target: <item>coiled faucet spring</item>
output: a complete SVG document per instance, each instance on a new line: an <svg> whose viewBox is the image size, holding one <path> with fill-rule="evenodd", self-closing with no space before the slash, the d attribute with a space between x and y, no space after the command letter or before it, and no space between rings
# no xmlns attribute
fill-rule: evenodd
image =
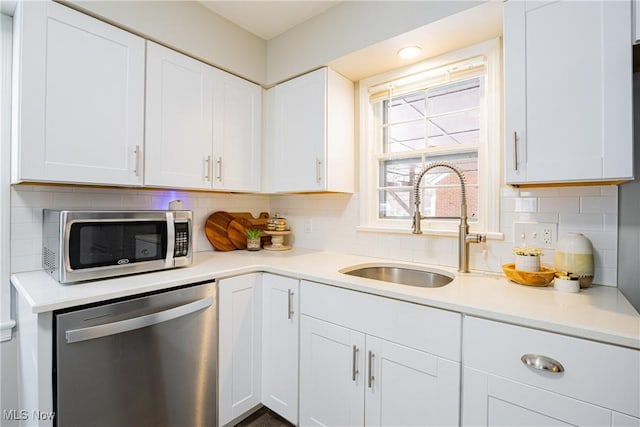
<svg viewBox="0 0 640 427"><path fill-rule="evenodd" d="M469 272L468 266L469 262L468 256L469 248L469 243L477 243L486 241L486 236L479 234L469 234L469 229L467 219L466 179L462 171L456 166L449 162L437 161L427 164L418 176L414 184L414 206L415 204L412 232L414 234L422 234L421 227L421 221L423 218L420 211L421 197L420 184L424 176L429 170L439 167L444 167L453 171L459 177L461 188L461 204L460 211L459 238L458 272Z"/></svg>

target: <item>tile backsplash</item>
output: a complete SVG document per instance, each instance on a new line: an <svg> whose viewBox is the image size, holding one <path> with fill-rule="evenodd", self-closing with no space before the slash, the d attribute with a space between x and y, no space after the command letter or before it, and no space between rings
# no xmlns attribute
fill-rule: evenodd
<svg viewBox="0 0 640 427"><path fill-rule="evenodd" d="M616 186L591 186L524 189L502 188L500 229L504 234L504 240L490 240L485 244L471 244L470 267L477 270L501 272L501 264L513 262L512 247L522 243L514 237L513 223L517 221L545 222L558 224L558 238L569 232L584 233L592 242L594 247L595 271L594 283L617 286L617 232L618 190ZM359 195L322 194L318 195L279 195L271 197L270 205L272 212L279 212L288 219L294 232L294 245L312 249L327 250L370 256L457 267L457 240L450 237L438 237L405 233L389 233L359 232L355 230L359 223ZM553 265L554 250L544 250L543 264Z"/></svg>
<svg viewBox="0 0 640 427"><path fill-rule="evenodd" d="M15 185L11 191L11 269L13 273L40 269L42 256L42 212L43 208L54 209L121 209L126 210L167 209L170 201L179 199L184 201L185 209L193 210L194 220L194 250L199 252L213 250L204 233L204 227L207 217L215 211L224 210L234 212L250 212L256 216L261 212L269 212L269 196L165 190L126 189L62 186L41 186Z"/></svg>
<svg viewBox="0 0 640 427"><path fill-rule="evenodd" d="M293 244L298 247L456 267L457 263L457 240L450 237L417 236L409 233L381 233L356 231L359 221L359 195L345 194L264 195L85 187L16 185L11 189L11 272L22 272L41 268L41 217L43 208L76 209L166 209L169 201L179 199L185 201L185 208L194 211L195 251L213 251L204 234L204 223L209 215L218 210L251 212L255 215L263 211L280 214L288 219L293 231ZM595 257L596 283L615 286L617 282L617 244L618 190L616 186L596 186L528 189L502 188L500 228L504 235L504 240L490 240L485 244L471 245L470 265L472 269L500 272L502 263L512 262L511 247L521 244L514 236L513 223L517 221L529 221L557 223L559 238L569 232L582 232L593 242ZM553 250L546 250L542 262L553 265Z"/></svg>

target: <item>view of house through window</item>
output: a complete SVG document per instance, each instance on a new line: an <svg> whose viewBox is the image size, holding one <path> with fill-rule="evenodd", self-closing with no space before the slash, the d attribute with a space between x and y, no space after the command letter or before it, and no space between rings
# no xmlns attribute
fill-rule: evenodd
<svg viewBox="0 0 640 427"><path fill-rule="evenodd" d="M467 72L463 78L441 80L426 79L422 87L413 83L410 90L401 88L396 92L391 84L383 99L372 97L372 104L376 126L376 138L378 145L379 178L378 195L379 219L406 219L412 217L414 202L413 185L417 177L426 165L434 161L449 161L463 171L466 179L468 214L471 221L477 220L479 207L478 186L478 156L481 132L482 100L484 76L476 71L471 77ZM433 168L423 177L421 188L421 210L424 216L438 218L460 217L460 184L457 175L447 168Z"/></svg>

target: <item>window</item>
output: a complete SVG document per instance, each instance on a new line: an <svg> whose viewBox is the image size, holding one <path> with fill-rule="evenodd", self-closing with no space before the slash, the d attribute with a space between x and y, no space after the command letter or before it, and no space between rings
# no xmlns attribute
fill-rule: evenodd
<svg viewBox="0 0 640 427"><path fill-rule="evenodd" d="M478 232L498 231L500 166L499 43L494 40L396 71L364 80L360 84L362 128L361 159L361 228L409 229L414 210L414 182L426 165L438 160L455 164L465 174L468 221ZM456 229L460 213L461 187L457 175L448 168L433 168L424 175L420 186L421 212L426 218L423 222L423 231L451 233Z"/></svg>

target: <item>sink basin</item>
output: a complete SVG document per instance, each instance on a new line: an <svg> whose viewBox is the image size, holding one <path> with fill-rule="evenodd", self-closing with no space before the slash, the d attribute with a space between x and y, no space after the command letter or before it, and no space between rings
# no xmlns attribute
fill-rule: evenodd
<svg viewBox="0 0 640 427"><path fill-rule="evenodd" d="M454 277L444 272L440 272L428 269L421 269L418 267L386 264L384 265L372 265L354 266L340 270L341 273L364 278L396 283L410 286L432 288L443 287L452 281Z"/></svg>

